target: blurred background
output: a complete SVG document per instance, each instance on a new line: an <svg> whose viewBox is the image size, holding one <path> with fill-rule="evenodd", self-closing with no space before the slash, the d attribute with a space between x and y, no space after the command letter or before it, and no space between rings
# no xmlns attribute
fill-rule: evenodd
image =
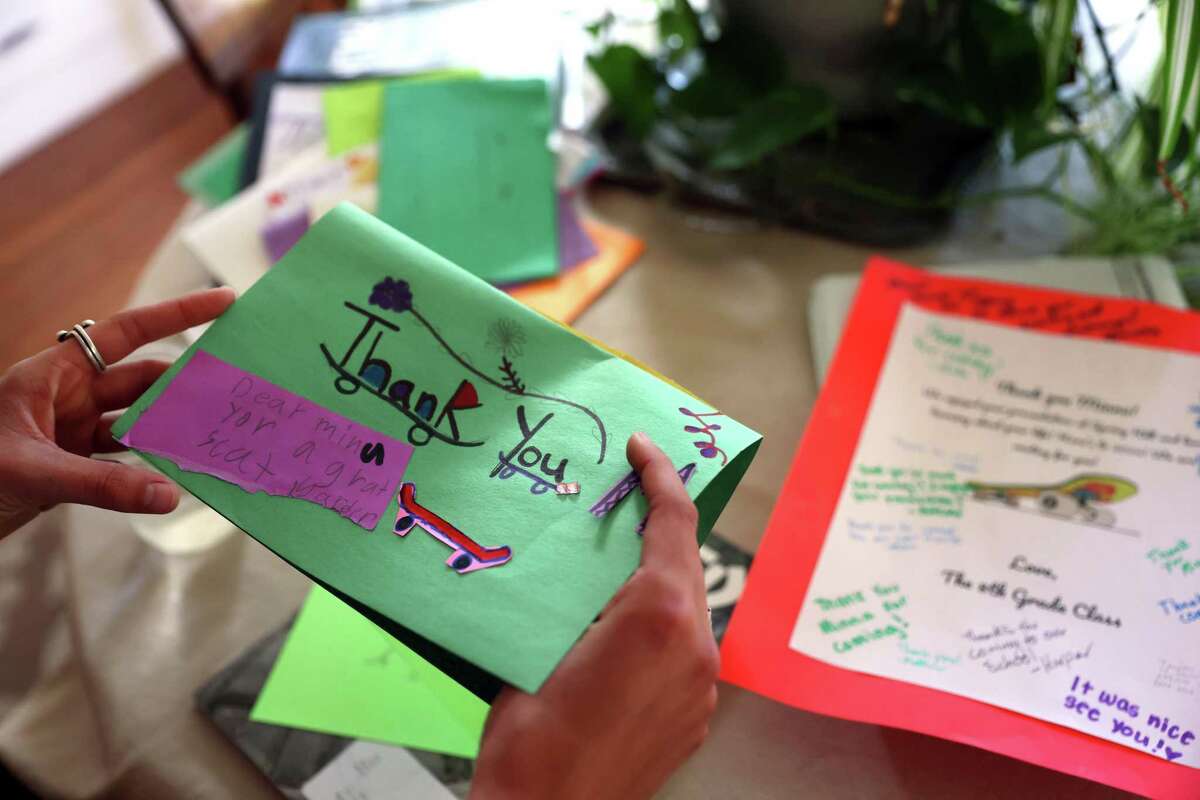
<svg viewBox="0 0 1200 800"><path fill-rule="evenodd" d="M520 222L539 269L492 281L531 306L640 359L766 435L761 454L720 522L706 561L713 607L731 608L837 341L865 259L875 252L921 266L1004 280L1146 299L1182 308L1200 301L1200 77L1200 16L1186 0L644 0L545 2L541 0L57 0L0 3L0 306L6 310L0 369L43 348L63 325L218 282L248 287L334 202L352 201L412 234L399 210L423 172L422 199L437 217L452 219L465 192L497 205L464 228L415 236L440 251L465 238L504 237L501 210ZM198 505L189 503L164 523L62 509L40 519L43 535L12 538L0 550L0 758L27 783L53 796L291 796L355 736L313 738L247 722L247 713L309 584ZM738 786L783 798L804 784L817 796L994 796L997 782L1030 796L1117 797L1114 791L948 742L808 715L728 689L709 745L665 790L668 797L741 796ZM418 81L439 86L440 109L469 113L475 143L453 145L448 118L410 90ZM460 796L471 773L468 759L425 759L424 766ZM168 358L188 344L184 338L161 345ZM528 145L545 158L514 155Z"/></svg>
<svg viewBox="0 0 1200 800"><path fill-rule="evenodd" d="M268 69L283 77L343 80L457 66L522 76L540 71L524 61L538 54L557 101L555 126L580 136L602 181L665 194L677 205L737 212L735 224L782 224L868 245L899 247L929 242L966 214L1015 215L994 233L1021 242L1017 255L1067 253L1115 256L1170 253L1186 288L1197 227L1187 210L1195 171L1194 47L1189 24L1166 31L1170 3L1122 0L1050 1L852 0L837 4L751 0L540 3L477 4L325 0L60 0L51 4L7 3L0 10L0 77L7 123L0 132L0 233L7 284L24 295L13 335L0 346L0 364L33 352L50 310L107 312L123 304L135 278L186 201L174 177L221 137L254 115L255 78ZM309 26L293 39L294 62L280 66L279 55L297 16L348 10L373 24ZM1014 199L1045 217L1032 241L1023 230ZM52 270L60 291L28 292ZM508 14L497 32L482 15Z"/></svg>

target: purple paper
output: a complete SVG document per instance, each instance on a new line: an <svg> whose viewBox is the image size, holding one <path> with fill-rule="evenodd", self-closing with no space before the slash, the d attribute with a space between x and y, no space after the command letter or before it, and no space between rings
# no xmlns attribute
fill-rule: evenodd
<svg viewBox="0 0 1200 800"><path fill-rule="evenodd" d="M297 205L272 214L268 221L261 230L262 241L272 264L278 262L307 231L310 225L309 210L306 205Z"/></svg>
<svg viewBox="0 0 1200 800"><path fill-rule="evenodd" d="M581 225L574 208L572 192L560 192L557 196L557 212L559 267L560 271L569 269L598 254L598 249Z"/></svg>
<svg viewBox="0 0 1200 800"><path fill-rule="evenodd" d="M121 441L132 448L165 457L184 470L212 475L239 486L242 490L300 499L329 508L369 531L373 529L396 492L413 452L413 446L354 422L199 349L159 396L140 416Z"/></svg>

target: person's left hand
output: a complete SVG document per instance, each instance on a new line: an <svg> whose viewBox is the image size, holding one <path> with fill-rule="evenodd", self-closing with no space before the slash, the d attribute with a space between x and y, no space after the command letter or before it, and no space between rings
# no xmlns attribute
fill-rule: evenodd
<svg viewBox="0 0 1200 800"><path fill-rule="evenodd" d="M44 510L59 503L81 503L125 512L166 513L177 507L180 490L166 478L150 470L88 457L94 453L107 453L124 449L110 435L117 413L135 401L170 365L162 362L146 360L115 364L139 347L216 318L233 302L236 294L228 287L194 293L168 302L126 311L87 329L102 357L113 367L98 374L76 341L69 339L12 366L0 378L0 538L8 534Z"/></svg>

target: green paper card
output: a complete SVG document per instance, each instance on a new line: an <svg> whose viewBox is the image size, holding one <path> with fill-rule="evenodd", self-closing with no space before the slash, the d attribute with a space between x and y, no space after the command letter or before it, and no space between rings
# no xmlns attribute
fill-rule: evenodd
<svg viewBox="0 0 1200 800"><path fill-rule="evenodd" d="M319 587L314 587L300 612L251 713L251 720L472 758L476 756L488 706L340 600Z"/></svg>
<svg viewBox="0 0 1200 800"><path fill-rule="evenodd" d="M210 207L219 206L240 191L240 178L248 137L248 126L241 124L228 133L178 176L178 184L187 194Z"/></svg>
<svg viewBox="0 0 1200 800"><path fill-rule="evenodd" d="M327 147L330 155L337 155L360 146L377 141L381 134L384 97L384 90L389 80L365 80L332 85L322 92L322 99ZM481 77L479 71L467 69L445 69L391 80L417 82L425 81L477 79Z"/></svg>
<svg viewBox="0 0 1200 800"><path fill-rule="evenodd" d="M492 283L504 284L551 276L558 270L556 219L555 158L546 144L551 125L551 107L545 82L538 80L480 80L390 83L385 89L383 132L381 147L379 218L472 273Z"/></svg>
<svg viewBox="0 0 1200 800"><path fill-rule="evenodd" d="M540 315L355 207L343 203L317 222L281 261L231 306L119 421L113 432L154 465L255 538L408 644L413 650L486 699L503 681L530 692L538 688L639 562L646 502L624 457L625 442L634 431L646 431L675 463L700 511L700 539L706 536L757 450L761 436L662 379Z"/></svg>

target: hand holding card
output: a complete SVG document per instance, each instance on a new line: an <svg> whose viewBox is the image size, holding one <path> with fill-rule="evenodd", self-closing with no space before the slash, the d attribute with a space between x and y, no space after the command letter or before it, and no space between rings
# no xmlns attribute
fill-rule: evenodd
<svg viewBox="0 0 1200 800"><path fill-rule="evenodd" d="M706 536L757 449L761 437L687 393L534 312L351 205L343 205L326 215L175 364L114 428L135 450L240 527L480 695L490 699L502 681L535 692L638 564L642 544L637 531L649 507L619 451L635 430L646 431L667 453L699 510L699 538ZM706 416L717 444L700 453L681 407ZM628 485L601 513L589 513L614 487Z"/></svg>
<svg viewBox="0 0 1200 800"><path fill-rule="evenodd" d="M474 790L482 796L564 797L586 788L589 797L649 797L702 742L716 704L717 650L708 619L701 563L695 552L696 509L669 459L643 434L635 434L628 443L628 457L650 502L641 565L535 695L508 688L497 699L490 714L478 762Z"/></svg>

